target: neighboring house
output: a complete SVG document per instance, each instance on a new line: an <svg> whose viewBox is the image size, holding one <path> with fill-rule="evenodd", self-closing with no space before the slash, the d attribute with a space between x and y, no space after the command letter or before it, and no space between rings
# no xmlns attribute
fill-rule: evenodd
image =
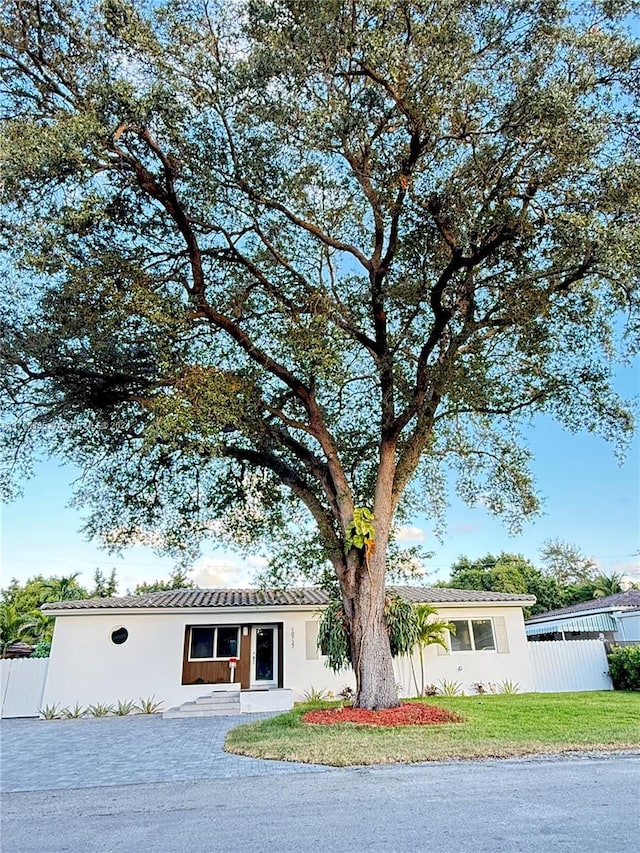
<svg viewBox="0 0 640 853"><path fill-rule="evenodd" d="M17 641L7 645L0 657L6 659L29 658L34 651L34 647L22 641Z"/></svg>
<svg viewBox="0 0 640 853"><path fill-rule="evenodd" d="M621 641L640 641L640 590L633 589L604 597L590 600L537 615L527 620L525 624L527 636L531 640L559 640L604 639L611 642Z"/></svg>
<svg viewBox="0 0 640 853"><path fill-rule="evenodd" d="M181 704L213 691L241 687L242 710L275 710L289 706L311 688L339 693L345 686L355 686L351 669L336 674L326 667L317 647L318 618L328 596L319 587L287 590L187 589L131 596L65 601L42 606L56 621L43 704L67 706L154 697L166 707ZM455 623L457 631L448 638L448 650L433 645L425 650L426 683L456 680L470 693L474 683L518 682L521 690L531 689L531 676L522 609L535 601L532 596L421 587L394 587L396 591L414 603L430 603L438 607L438 617ZM409 659L394 662L401 695L415 695ZM413 659L416 670L419 663L417 649Z"/></svg>

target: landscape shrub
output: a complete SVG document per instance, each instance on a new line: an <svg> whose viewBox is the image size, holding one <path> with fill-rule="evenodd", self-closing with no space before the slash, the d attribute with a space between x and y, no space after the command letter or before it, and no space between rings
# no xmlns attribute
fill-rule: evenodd
<svg viewBox="0 0 640 853"><path fill-rule="evenodd" d="M627 647L613 646L608 654L609 671L615 690L640 690L640 645Z"/></svg>
<svg viewBox="0 0 640 853"><path fill-rule="evenodd" d="M36 644L33 651L30 656L32 658L47 658L50 656L51 646L51 641L41 641Z"/></svg>

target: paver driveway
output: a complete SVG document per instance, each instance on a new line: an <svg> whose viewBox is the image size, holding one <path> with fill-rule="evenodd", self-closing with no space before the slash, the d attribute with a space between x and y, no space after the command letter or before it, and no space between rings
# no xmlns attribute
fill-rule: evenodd
<svg viewBox="0 0 640 853"><path fill-rule="evenodd" d="M45 721L29 719L3 720L0 724L0 747L1 753L0 778L2 791L29 791L227 778L301 772L322 772L329 768L316 765L261 760L223 753L223 745L227 730L240 724L266 718L274 714L243 714L242 716L194 718L165 720L158 716L134 716Z"/></svg>

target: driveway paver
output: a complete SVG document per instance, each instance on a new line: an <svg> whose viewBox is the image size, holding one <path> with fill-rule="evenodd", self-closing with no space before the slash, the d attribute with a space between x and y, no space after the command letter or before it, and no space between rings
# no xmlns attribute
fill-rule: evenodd
<svg viewBox="0 0 640 853"><path fill-rule="evenodd" d="M229 778L303 772L326 772L328 767L281 761L269 761L228 754L223 751L224 740L229 728L267 718L276 714L255 713L238 716L221 716L167 720L155 715L59 720L10 719L0 722L0 788L6 792L82 788Z"/></svg>

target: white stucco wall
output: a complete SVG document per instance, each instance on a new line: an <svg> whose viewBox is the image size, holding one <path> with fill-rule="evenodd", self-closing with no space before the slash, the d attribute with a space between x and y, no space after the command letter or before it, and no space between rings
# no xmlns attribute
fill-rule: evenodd
<svg viewBox="0 0 640 853"><path fill-rule="evenodd" d="M433 645L424 649L425 685L435 684L437 688L444 680L458 682L465 693L474 694L473 684L482 683L487 687L491 684L499 688L506 681L518 684L519 692L528 692L534 689L523 617L521 608L510 606L474 606L442 607L438 612L438 618L447 621L463 619L492 619L496 634L496 620L503 617L508 643L508 650L497 651L454 651L447 654L441 647ZM400 658L393 663L401 696L415 696L416 692L409 658ZM420 684L420 655L415 651L412 659L419 686Z"/></svg>
<svg viewBox="0 0 640 853"><path fill-rule="evenodd" d="M153 696L167 708L202 694L202 687L199 691L181 686L185 618L155 613L149 614L124 613L95 613L87 615L76 613L56 618L48 675L43 702L68 707L77 703L84 707L90 704L145 699ZM120 646L111 642L111 633L121 625L129 632L128 640Z"/></svg>
<svg viewBox="0 0 640 853"><path fill-rule="evenodd" d="M207 685L181 685L185 626L195 624L259 624L284 623L283 642L283 686L294 690L296 701L311 687L339 692L346 684L354 686L353 673L334 674L325 667L322 658L307 660L306 622L317 621L316 611L244 610L210 610L174 612L133 611L80 613L74 611L56 618L50 665L42 704L57 704L63 707L144 699L154 696L166 709L206 694L211 688ZM121 626L126 628L129 636L125 643L116 646L111 640L112 631ZM241 637L241 642L250 642L250 636Z"/></svg>
<svg viewBox="0 0 640 853"><path fill-rule="evenodd" d="M210 610L168 611L73 612L57 617L43 704L57 704L63 707L144 699L154 696L166 709L194 699L208 692L208 685L181 685L185 626L191 624L284 623L283 650L283 687L293 689L296 701L312 688L333 691L336 695L346 686L355 687L353 672L346 671L335 674L327 668L310 641L314 632L305 624L317 622L318 612L313 610L234 609ZM531 675L521 609L516 607L461 607L443 608L440 612L444 619L504 617L509 640L509 652L458 652L439 656L433 646L425 650L425 683L437 683L443 679L460 681L469 693L473 682L498 683L508 680L519 682L521 692L531 689ZM395 671L402 695L408 696L416 694L408 660L395 661ZM112 631L121 626L127 629L129 636L125 643L116 646L111 640ZM415 653L416 671L419 659Z"/></svg>

